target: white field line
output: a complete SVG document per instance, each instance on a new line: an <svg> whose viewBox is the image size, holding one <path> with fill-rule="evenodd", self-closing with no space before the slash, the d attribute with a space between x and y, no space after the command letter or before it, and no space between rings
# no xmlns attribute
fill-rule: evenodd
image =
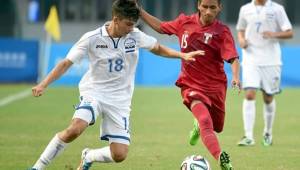
<svg viewBox="0 0 300 170"><path fill-rule="evenodd" d="M20 92L9 96L5 97L1 99L0 100L0 107L2 107L9 104L13 102L24 98L30 95L31 93L31 89L27 89L25 90Z"/></svg>

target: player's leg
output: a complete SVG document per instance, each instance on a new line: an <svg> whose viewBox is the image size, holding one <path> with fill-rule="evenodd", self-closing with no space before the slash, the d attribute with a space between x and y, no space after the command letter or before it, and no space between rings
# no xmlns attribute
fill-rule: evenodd
<svg viewBox="0 0 300 170"><path fill-rule="evenodd" d="M197 120L199 125L200 136L204 144L216 160L218 160L221 152L220 146L216 135L213 128L213 123L208 109L205 104L198 100L194 100L191 105L191 110L194 116Z"/></svg>
<svg viewBox="0 0 300 170"><path fill-rule="evenodd" d="M238 143L239 146L251 146L255 144L253 134L254 125L255 123L256 109L255 105L256 101L255 102L256 94L256 89L246 89L245 92L245 98L243 102L243 115L244 131L245 135L242 138Z"/></svg>
<svg viewBox="0 0 300 170"><path fill-rule="evenodd" d="M199 131L199 126L198 122L196 118L194 118L193 127L189 134L189 141L190 145L196 145L199 139L200 132Z"/></svg>
<svg viewBox="0 0 300 170"><path fill-rule="evenodd" d="M262 86L263 94L264 106L263 110L264 118L264 123L265 125L263 135L263 140L262 142L264 146L268 146L272 145L272 129L275 115L276 111L276 103L274 97L274 95L280 92L281 67L279 66L269 66L267 67L262 67L261 69L261 73L263 77Z"/></svg>
<svg viewBox="0 0 300 170"><path fill-rule="evenodd" d="M197 100L202 101L205 103L210 103L209 99L205 95L200 92L190 88L184 87L182 88L181 89L181 93L183 100L183 102L190 111L192 111L191 108L192 108L191 105L194 100ZM199 128L198 120L197 120L194 116L193 127L189 134L189 141L190 145L196 145L197 141L198 143L200 133Z"/></svg>
<svg viewBox="0 0 300 170"><path fill-rule="evenodd" d="M35 164L32 169L41 170L45 168L48 164L64 150L68 144L74 140L87 128L89 124L93 124L98 115L97 104L97 100L96 102L93 98L87 97L81 97L80 102L77 107L70 125L64 130L55 135L46 148L38 160Z"/></svg>
<svg viewBox="0 0 300 170"><path fill-rule="evenodd" d="M264 126L263 139L262 143L264 146L268 146L272 145L272 129L275 115L276 105L274 97L271 95L269 95L264 92L263 94L264 102L263 112L264 116Z"/></svg>
<svg viewBox="0 0 300 170"><path fill-rule="evenodd" d="M259 72L258 67L252 66L244 66L243 64L243 70L242 74L243 78L243 87L245 91L245 98L243 102L242 111L243 115L244 131L244 137L238 142L238 146L251 146L255 144L253 135L253 131L255 122L256 110L256 89L260 88L260 84L261 78Z"/></svg>
<svg viewBox="0 0 300 170"><path fill-rule="evenodd" d="M210 114L213 122L214 130L215 132L220 133L222 132L224 127L225 113L225 106L226 90L222 92L224 93L218 93L218 95L212 96L211 99L213 102L214 103L210 109ZM224 151L222 151L219 155L219 163L222 170L232 170L233 168L230 158L230 157L228 153Z"/></svg>
<svg viewBox="0 0 300 170"><path fill-rule="evenodd" d="M102 148L92 149L87 148L82 151L82 157L81 162L77 170L88 170L94 162L102 163L121 162L126 159L128 151L128 147L130 143L129 124L129 115L130 109L126 107L126 108L121 109L111 105L103 104L102 107L104 110L103 119L101 125L101 140L109 141L110 145Z"/></svg>
<svg viewBox="0 0 300 170"><path fill-rule="evenodd" d="M41 170L51 163L52 160L56 157L65 149L67 145L75 139L85 130L88 125L89 124L85 121L80 119L73 119L69 127L55 135L49 143L43 152L40 157L34 165L33 168L37 170Z"/></svg>
<svg viewBox="0 0 300 170"><path fill-rule="evenodd" d="M93 149L85 148L82 152L82 158L79 166L77 170L89 170L92 165L92 163L96 162L101 163L110 163L114 162L118 163L123 161L126 159L128 152L128 144L116 143L113 142L108 146L101 148L97 149Z"/></svg>

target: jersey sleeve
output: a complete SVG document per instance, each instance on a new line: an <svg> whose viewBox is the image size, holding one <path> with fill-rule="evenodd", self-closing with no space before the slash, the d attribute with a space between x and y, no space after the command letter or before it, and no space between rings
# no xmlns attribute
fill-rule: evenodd
<svg viewBox="0 0 300 170"><path fill-rule="evenodd" d="M177 35L178 30L181 24L180 24L182 19L184 18L184 14L180 14L176 19L172 21L162 22L160 26L161 30L166 34L171 35L175 34Z"/></svg>
<svg viewBox="0 0 300 170"><path fill-rule="evenodd" d="M87 56L87 54L89 43L89 39L87 34L86 34L82 36L78 42L74 45L73 46L68 53L66 58L73 62L74 63L80 63L80 62L83 58Z"/></svg>
<svg viewBox="0 0 300 170"><path fill-rule="evenodd" d="M150 36L139 30L138 29L139 37L139 47L142 48L149 49L149 50L153 49L156 43L157 43L157 39L151 36Z"/></svg>
<svg viewBox="0 0 300 170"><path fill-rule="evenodd" d="M292 29L292 26L285 11L283 6L279 6L281 7L277 9L279 9L277 13L276 12L278 24L279 25L281 30L284 31Z"/></svg>
<svg viewBox="0 0 300 170"><path fill-rule="evenodd" d="M243 30L245 30L247 26L247 24L246 20L244 16L244 7L242 7L241 9L240 7L239 15L237 23L236 28L238 31Z"/></svg>
<svg viewBox="0 0 300 170"><path fill-rule="evenodd" d="M224 60L228 62L230 60L236 58L238 58L238 54L236 49L234 40L232 35L229 29L229 28L226 27L226 28L223 33L222 36L223 34L223 42L221 46L221 55L223 59Z"/></svg>

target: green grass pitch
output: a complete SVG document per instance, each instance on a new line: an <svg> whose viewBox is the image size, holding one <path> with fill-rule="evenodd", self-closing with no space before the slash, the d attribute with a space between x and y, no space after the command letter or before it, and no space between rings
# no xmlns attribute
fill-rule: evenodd
<svg viewBox="0 0 300 170"><path fill-rule="evenodd" d="M207 158L214 170L220 169L217 163L200 142L194 147L188 145L188 133L192 126L192 116L182 103L178 88L151 88L137 87L134 94L131 116L131 140L130 151L125 162L117 164L94 164L92 169L111 170L178 170L184 157L194 154L200 154ZM32 166L55 133L65 128L70 122L73 112L73 105L78 103L78 88L56 87L50 87L43 97L35 98L30 96L7 105L0 107L0 170L24 170ZM261 94L258 94L255 132L256 146L244 148L237 147L236 142L243 136L242 116L241 111L243 94L238 95L236 91L228 90L226 108L227 112L224 131L218 135L220 143L223 149L230 153L235 170L298 170L300 166L300 105L299 101L300 89L284 89L282 93L276 97L277 103L277 113L273 132L274 146L266 148L260 144L262 137L263 123ZM99 119L94 126L88 128L81 137L76 140L49 166L47 170L75 170L80 160L81 150L85 147L98 148L107 144L99 140ZM30 85L0 85L0 99L26 89L30 90Z"/></svg>

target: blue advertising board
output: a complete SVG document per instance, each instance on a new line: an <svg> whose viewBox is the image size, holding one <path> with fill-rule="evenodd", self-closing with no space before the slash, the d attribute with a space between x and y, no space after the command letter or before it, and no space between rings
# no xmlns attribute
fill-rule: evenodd
<svg viewBox="0 0 300 170"><path fill-rule="evenodd" d="M180 60L176 59L169 59L156 56L146 50L142 49L138 52L140 52L139 61L136 73L136 79L135 84L142 86L173 86L179 74L180 70ZM296 46L283 46L282 51L283 66L282 69L282 87L300 87L300 71L299 67L300 59L299 55L300 53L300 47ZM79 64L74 64L60 79L55 82L56 85L73 85L73 86L78 84L83 74L87 71L88 67L88 61L84 60ZM72 46L72 44L53 44L51 49L50 62L49 60L48 72L62 59L66 56L69 50ZM228 84L231 80L231 73L230 64L225 64L225 71L228 77ZM168 46L174 49L179 50L178 45L170 45Z"/></svg>
<svg viewBox="0 0 300 170"><path fill-rule="evenodd" d="M87 71L88 67L88 61L89 60L85 59L78 64L73 64L65 74L60 78L54 82L54 85L69 85L76 86L79 82L84 73ZM72 46L72 44L68 43L53 43L51 47L51 51L50 55L47 69L47 73L49 73L55 66L59 62L63 59L65 58Z"/></svg>
<svg viewBox="0 0 300 170"><path fill-rule="evenodd" d="M13 39L0 39L0 82L3 83L29 82L36 82L38 77L38 63L39 45L38 41L21 40Z"/></svg>

